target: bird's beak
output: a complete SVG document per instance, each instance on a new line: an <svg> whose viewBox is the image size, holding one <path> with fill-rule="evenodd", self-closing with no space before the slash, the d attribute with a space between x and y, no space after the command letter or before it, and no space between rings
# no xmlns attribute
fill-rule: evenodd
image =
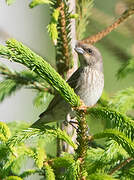
<svg viewBox="0 0 134 180"><path fill-rule="evenodd" d="M75 48L74 48L77 53L80 54L84 54L84 51L81 47L75 46Z"/></svg>

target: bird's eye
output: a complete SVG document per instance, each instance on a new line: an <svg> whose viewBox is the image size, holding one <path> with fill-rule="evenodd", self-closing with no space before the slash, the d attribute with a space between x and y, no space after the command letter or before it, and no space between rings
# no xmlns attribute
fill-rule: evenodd
<svg viewBox="0 0 134 180"><path fill-rule="evenodd" d="M92 52L93 51L89 48L88 47L87 51L90 55Z"/></svg>

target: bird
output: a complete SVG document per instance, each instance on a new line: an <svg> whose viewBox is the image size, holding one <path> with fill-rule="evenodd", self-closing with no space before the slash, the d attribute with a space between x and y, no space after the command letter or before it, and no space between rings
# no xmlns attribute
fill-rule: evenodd
<svg viewBox="0 0 134 180"><path fill-rule="evenodd" d="M104 84L103 63L101 54L98 49L94 46L90 44L86 44L78 42L77 42L74 49L78 55L80 63L79 67L66 82L73 88L75 93L79 96L86 106L91 107L95 105L101 96L103 90ZM32 124L31 128L39 128L48 123L53 122L60 122L65 121L65 120L69 113L72 118L75 116L73 111L69 103L67 103L56 91L55 96L51 102L50 103L48 107L44 112L40 114L39 118L36 122Z"/></svg>

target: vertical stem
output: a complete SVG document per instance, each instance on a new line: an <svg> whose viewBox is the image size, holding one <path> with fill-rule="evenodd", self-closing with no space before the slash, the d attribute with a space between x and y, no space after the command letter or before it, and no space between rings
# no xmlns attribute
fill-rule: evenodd
<svg viewBox="0 0 134 180"><path fill-rule="evenodd" d="M60 17L59 19L60 31L59 33L61 38L63 42L62 43L63 48L62 49L63 58L62 61L57 55L56 61L57 59L57 66L58 72L63 76L61 77L65 78L65 72L66 74L67 79L68 79L78 67L77 55L74 49L76 41L76 32L75 23L75 19L70 20L71 30L70 34L69 35L71 39L71 48L69 48L68 39L68 35L66 29L67 29L66 27L69 22L66 21L65 12L65 6L63 1L61 0L57 0L57 5L59 9L60 7ZM62 144L62 148L61 146L61 142L57 141L57 155L59 156L61 151L64 151L70 153L74 153L74 152L73 148L64 142ZM74 141L76 141L76 132L74 128L72 128L72 126L68 124L68 126L65 126L64 123L63 123L61 128L65 130L71 136ZM69 10L69 12L74 13L75 13L75 1L73 0L68 0ZM69 69L70 65L70 60L73 60L73 68ZM72 48L72 56L74 56L70 58L70 52Z"/></svg>
<svg viewBox="0 0 134 180"><path fill-rule="evenodd" d="M61 9L60 10L60 17L58 21L59 21L59 27L60 25L59 32L60 40L62 40L62 46L63 47L59 50L62 51L62 57L57 54L56 55L56 59L57 69L60 75L64 78L65 78L65 73L67 73L69 69L70 65L70 60L71 60L70 56L70 52L68 51L71 51L69 47L68 40L68 34L66 30L69 22L66 21L65 7L65 3L67 3L62 1L64 0L57 0L56 5L57 3L57 8ZM68 152L68 145L66 145L66 143L60 141L62 140L57 140L57 156L60 156L62 150L63 151ZM57 126L61 128L62 129L66 129L67 133L68 131L68 130L64 124L61 124L57 123ZM57 46L61 46L60 44L57 44L56 50L59 47ZM68 75L67 76L68 78Z"/></svg>
<svg viewBox="0 0 134 180"><path fill-rule="evenodd" d="M77 112L78 129L77 136L78 148L76 150L77 156L77 160L78 158L80 162L80 166L79 179L81 180L85 180L86 178L86 176L85 171L86 173L84 166L85 158L87 153L88 145L88 135L87 137L88 127L86 121L85 115L85 111L83 110L80 110L78 111Z"/></svg>
<svg viewBox="0 0 134 180"><path fill-rule="evenodd" d="M59 33L60 38L62 41L62 52L63 56L62 58L59 56L56 57L57 64L57 68L60 75L64 76L64 73L67 72L70 66L70 54L69 50L70 52L68 41L68 34L66 30L67 28L68 22L66 21L65 6L65 2L64 2L61 0L57 0L57 6L60 10L59 25L60 26ZM59 45L58 43L57 46Z"/></svg>
<svg viewBox="0 0 134 180"><path fill-rule="evenodd" d="M67 71L67 79L77 70L78 66L78 59L77 54L74 50L74 49L76 42L76 26L75 19L71 19L71 34L70 32L71 39L71 43L73 60L73 67ZM65 129L66 131L69 135L70 136L71 136L73 141L76 141L77 134L75 129L69 124L66 126L63 124L62 125L62 129ZM74 14L75 14L76 10L76 5L75 0L69 0L69 11ZM65 152L72 153L70 154L74 153L74 151L72 147L70 145L66 144L63 141L63 147L65 148Z"/></svg>

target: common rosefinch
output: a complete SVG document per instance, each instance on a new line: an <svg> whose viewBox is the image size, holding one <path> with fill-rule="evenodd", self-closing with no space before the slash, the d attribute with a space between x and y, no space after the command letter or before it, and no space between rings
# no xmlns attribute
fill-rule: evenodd
<svg viewBox="0 0 134 180"><path fill-rule="evenodd" d="M91 45L78 43L75 48L75 50L78 54L80 62L80 66L67 81L69 85L73 88L76 94L81 98L86 106L92 106L96 104L102 93L104 84L103 65L102 58L100 53L98 49ZM44 124L51 122L58 121L64 121L66 118L68 114L72 112L71 107L57 92L55 97L51 102L48 107L47 110L40 115L40 119L34 123L31 127L40 127Z"/></svg>

